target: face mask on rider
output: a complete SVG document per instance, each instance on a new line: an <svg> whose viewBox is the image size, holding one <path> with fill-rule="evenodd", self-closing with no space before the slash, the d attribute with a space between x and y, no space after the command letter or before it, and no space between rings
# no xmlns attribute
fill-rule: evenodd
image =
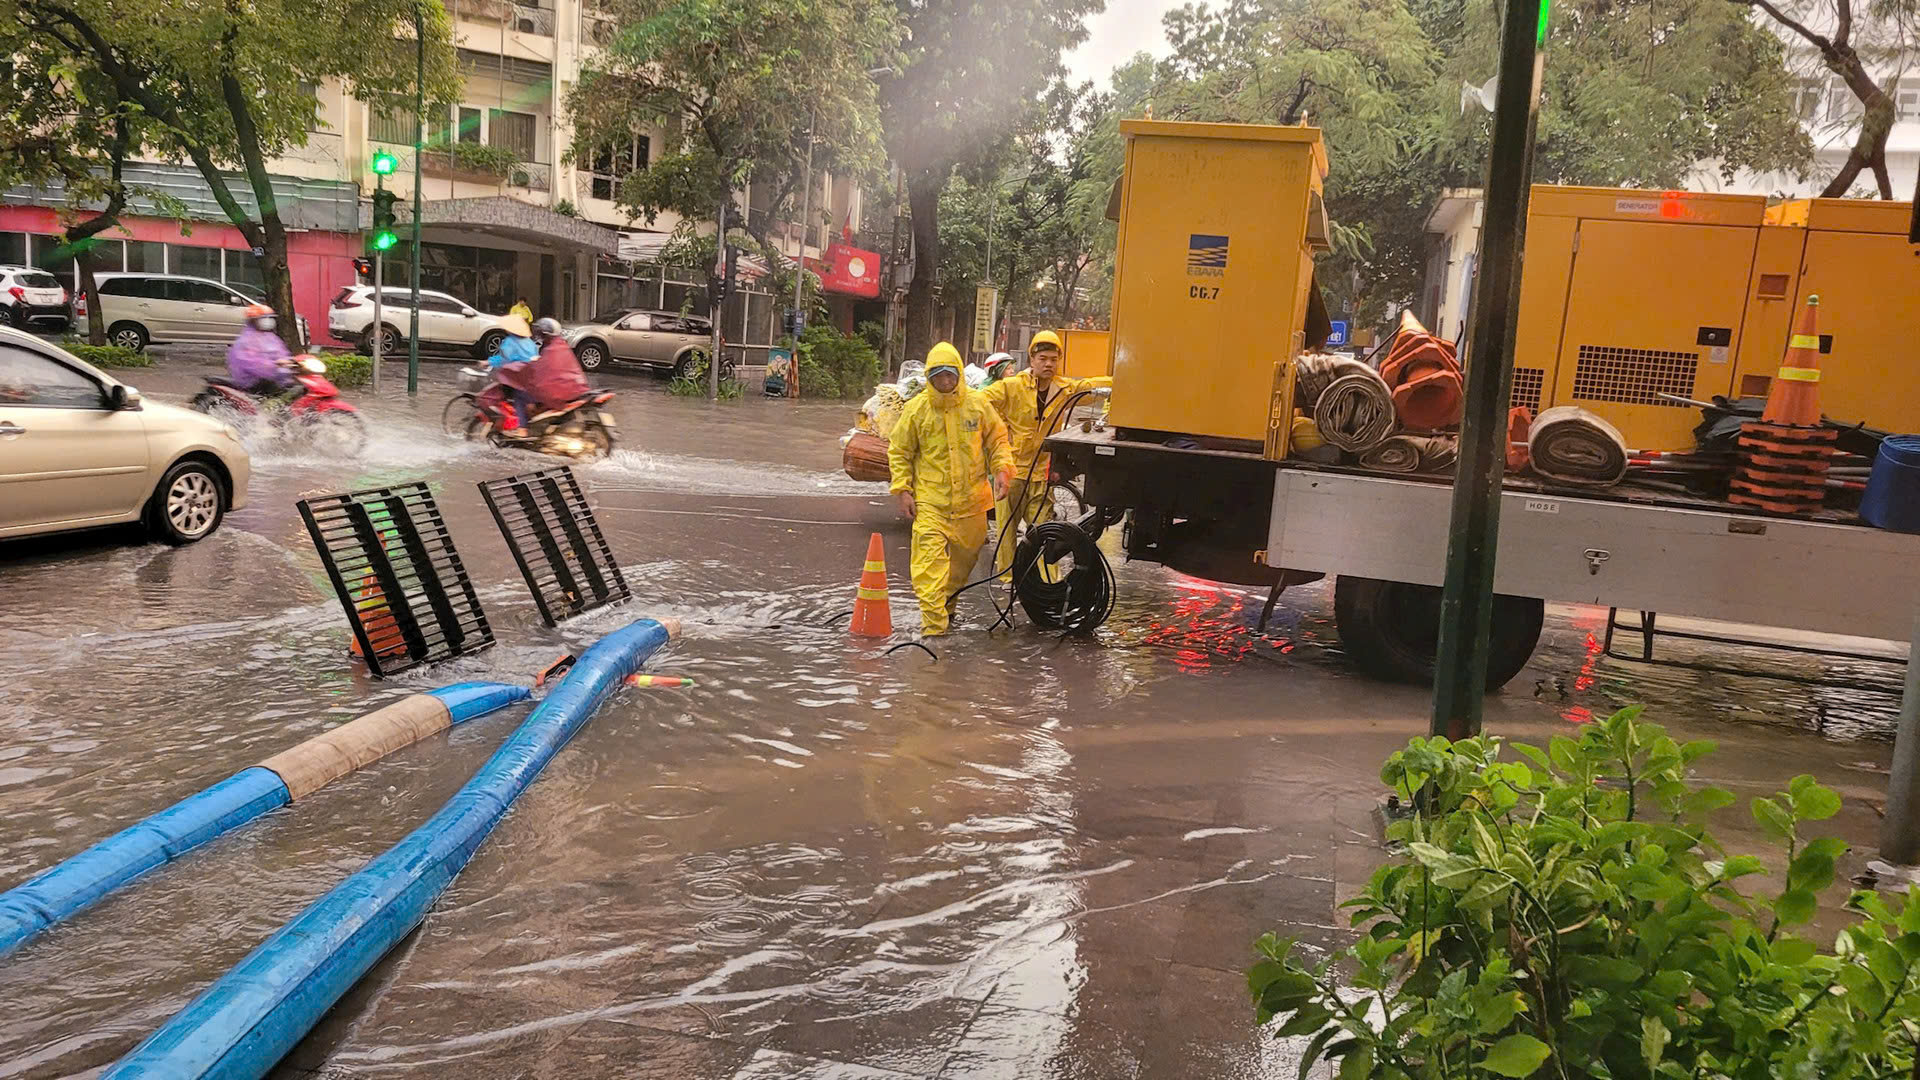
<svg viewBox="0 0 1920 1080"><path fill-rule="evenodd" d="M262 316L254 319L254 326L261 331L270 332L275 330L277 324L275 316Z"/></svg>

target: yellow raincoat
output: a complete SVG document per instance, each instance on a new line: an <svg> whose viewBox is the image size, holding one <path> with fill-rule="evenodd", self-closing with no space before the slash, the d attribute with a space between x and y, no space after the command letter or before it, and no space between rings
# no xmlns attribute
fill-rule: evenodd
<svg viewBox="0 0 1920 1080"><path fill-rule="evenodd" d="M1013 456L1003 420L984 398L962 381L953 392L942 394L930 386L907 403L889 437L891 493L911 492L916 504L911 543L911 576L922 611L922 634L932 636L947 632L954 593L966 582L986 538L986 512L994 502L989 476L1011 472Z"/></svg>
<svg viewBox="0 0 1920 1080"><path fill-rule="evenodd" d="M1044 439L1067 401L1080 391L1112 386L1112 377L1105 376L1083 379L1055 377L1049 385L1049 394L1044 413L1040 410L1035 383L1030 371L1024 371L982 389L981 393L1005 421L1014 450L1013 482L1008 485L1007 498L995 504L995 518L1003 530L1015 525L1013 507L1020 507L1020 517L1030 524L1052 519L1052 503L1048 493L1049 455L1043 451ZM1003 573L1011 566L1017 535L1009 534L996 543L995 573ZM1092 398L1080 398L1077 405L1090 404Z"/></svg>

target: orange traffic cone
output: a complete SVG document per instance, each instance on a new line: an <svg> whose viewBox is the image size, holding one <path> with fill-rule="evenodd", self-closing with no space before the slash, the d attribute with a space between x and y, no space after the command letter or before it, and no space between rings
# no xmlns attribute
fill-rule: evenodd
<svg viewBox="0 0 1920 1080"><path fill-rule="evenodd" d="M1818 325L1819 295L1809 295L1770 390L1762 418L1767 423L1811 427L1820 425L1819 384L1821 373L1819 368L1820 336Z"/></svg>
<svg viewBox="0 0 1920 1080"><path fill-rule="evenodd" d="M1745 454L1732 480L1728 501L1781 514L1802 515L1819 510L1824 503L1828 465L1838 431L1821 426L1818 311L1819 296L1808 296L1770 389L1761 420L1743 422L1738 442Z"/></svg>
<svg viewBox="0 0 1920 1080"><path fill-rule="evenodd" d="M385 603L384 592L371 572L363 573L361 589L355 606L367 636L379 656L384 657L405 652L405 645L402 633L389 605ZM357 637L350 639L350 653L357 657L364 657Z"/></svg>
<svg viewBox="0 0 1920 1080"><path fill-rule="evenodd" d="M851 634L859 636L888 638L893 633L889 606L883 541L880 533L876 532L871 535L865 563L858 587L850 627Z"/></svg>

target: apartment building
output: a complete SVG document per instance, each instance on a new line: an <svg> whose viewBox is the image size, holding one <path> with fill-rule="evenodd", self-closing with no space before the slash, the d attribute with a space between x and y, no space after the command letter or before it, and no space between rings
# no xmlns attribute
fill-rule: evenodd
<svg viewBox="0 0 1920 1080"><path fill-rule="evenodd" d="M662 146L661 132L641 127L622 145L605 147L585 160L567 161L573 135L563 105L585 62L611 32L611 24L583 0L448 0L464 87L458 101L429 109L421 161L422 287L449 292L486 311L503 312L521 296L540 314L573 322L624 306L706 309L705 268L664 266L659 259L667 235L681 223L669 213L650 223L629 221L613 202L619 182ZM398 169L385 183L399 194L402 222L410 220L414 169L412 100L360 102L336 84L304 87L316 100L316 120L304 143L270 164L278 203L292 233L289 244L296 307L317 331L327 325L326 308L341 287L359 282L352 261L366 252L364 233L371 225L372 156L383 151L398 157ZM133 212L95 248L103 268L189 273L256 288L262 279L257 258L219 210L200 175L187 165L142 161L131 168L135 182L167 191L184 201L191 219L185 234L177 222ZM742 200L784 254L827 270L862 255L831 221L858 227L862 197L857 184L822 172L816 179L811 229L789 220L766 222L768 198L749 184ZM64 192L18 188L0 194L0 260L44 265L73 286L74 264L57 243ZM753 363L775 337L783 302L764 289L765 267L744 259L741 287L723 313L723 331L741 358ZM850 327L866 285L829 272L837 320ZM388 281L404 282L411 247L406 240L386 255Z"/></svg>

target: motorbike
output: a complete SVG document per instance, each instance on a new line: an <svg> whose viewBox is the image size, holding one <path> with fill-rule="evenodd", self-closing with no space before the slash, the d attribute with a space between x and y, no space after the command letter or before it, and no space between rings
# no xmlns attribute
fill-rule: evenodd
<svg viewBox="0 0 1920 1080"><path fill-rule="evenodd" d="M360 453L368 440L365 425L355 406L341 398L337 386L325 377L326 365L317 357L303 353L288 360L296 381L305 391L284 408L265 402L225 377L206 376L206 386L190 403L194 410L209 414L227 414L239 417L267 417L274 436L308 442L323 451L346 457Z"/></svg>
<svg viewBox="0 0 1920 1080"><path fill-rule="evenodd" d="M502 391L497 386L490 390L491 373L483 369L468 367L460 370L464 391L451 399L443 409L443 428L448 434L474 441L484 440L498 447L522 449L585 461L612 455L617 430L614 417L602 407L615 396L613 391L595 390L577 400L526 419L518 435L508 435L494 409Z"/></svg>

